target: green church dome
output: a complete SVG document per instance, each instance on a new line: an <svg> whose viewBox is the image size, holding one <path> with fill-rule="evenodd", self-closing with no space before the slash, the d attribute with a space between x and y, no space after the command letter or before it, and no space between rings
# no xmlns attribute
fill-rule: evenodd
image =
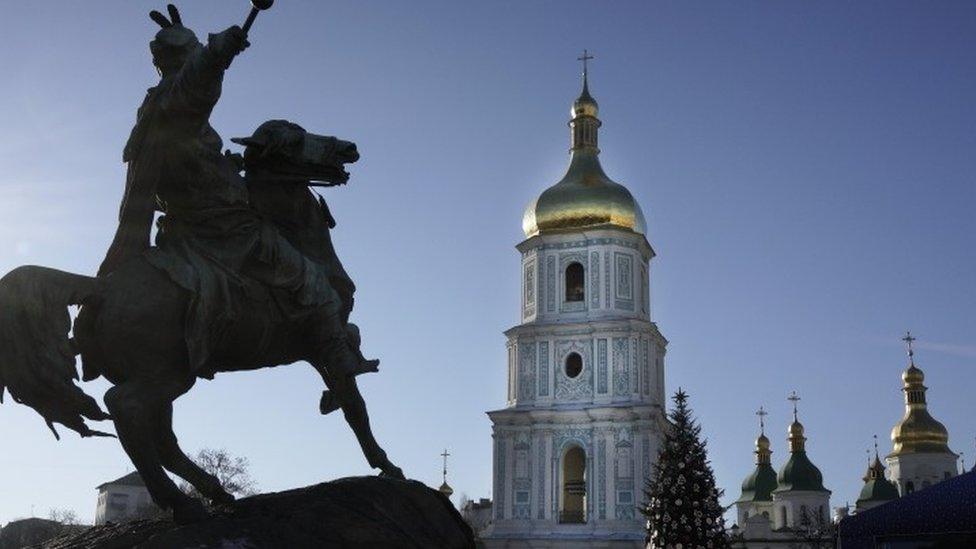
<svg viewBox="0 0 976 549"><path fill-rule="evenodd" d="M771 465L771 452L769 439L762 433L756 440L756 469L742 482L742 494L737 502L771 501L773 491L777 486L776 474Z"/></svg>
<svg viewBox="0 0 976 549"><path fill-rule="evenodd" d="M899 495L897 487L891 482L886 479L882 478L867 481L863 487L858 498L857 503L882 501L884 502L898 499Z"/></svg>
<svg viewBox="0 0 976 549"><path fill-rule="evenodd" d="M803 450L792 452L789 459L780 471L777 478L778 486L775 492L796 491L826 491L820 471L810 460Z"/></svg>
<svg viewBox="0 0 976 549"><path fill-rule="evenodd" d="M764 501L771 501L772 497L772 493L777 487L777 475L771 465L767 464L759 464L755 469L742 483L742 494L737 502Z"/></svg>
<svg viewBox="0 0 976 549"><path fill-rule="evenodd" d="M885 478L885 468L881 463L876 450L876 455L873 463L870 465L864 478L865 484L862 488L857 501L858 506L871 502L886 502L899 498L899 493L896 485Z"/></svg>
<svg viewBox="0 0 976 549"><path fill-rule="evenodd" d="M810 460L805 451L804 426L795 419L788 429L791 453L789 458L780 471L777 479L778 487L774 492L801 491L827 491L823 484L822 473Z"/></svg>

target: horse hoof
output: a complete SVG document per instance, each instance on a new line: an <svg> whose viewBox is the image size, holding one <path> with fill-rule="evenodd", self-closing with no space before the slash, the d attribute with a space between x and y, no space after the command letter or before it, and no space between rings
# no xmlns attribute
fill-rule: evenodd
<svg viewBox="0 0 976 549"><path fill-rule="evenodd" d="M381 468L380 477L397 479L398 480L407 480L402 470L398 467L392 464L388 464Z"/></svg>
<svg viewBox="0 0 976 549"><path fill-rule="evenodd" d="M201 501L195 498L190 498L185 501L173 507L173 513L174 521L180 524L186 524L198 522L205 520L209 518L209 514Z"/></svg>
<svg viewBox="0 0 976 549"><path fill-rule="evenodd" d="M234 503L236 498L233 495L222 490L222 491L214 494L209 498L211 502L217 505L229 505Z"/></svg>

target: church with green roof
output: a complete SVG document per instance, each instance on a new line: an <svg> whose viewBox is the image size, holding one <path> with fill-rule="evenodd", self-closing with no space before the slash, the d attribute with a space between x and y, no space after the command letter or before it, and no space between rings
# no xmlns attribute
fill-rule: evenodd
<svg viewBox="0 0 976 549"><path fill-rule="evenodd" d="M766 413L763 409L759 410L761 432L756 441L756 468L743 482L741 495L735 503L737 510L737 522L731 531L734 546L745 548L795 544L797 531L803 530L808 538L810 533L822 530L825 537L824 541L829 541L829 500L831 492L824 487L822 474L806 453L804 427L798 420L796 403L800 399L793 393L790 398L794 405L793 422L788 426L789 456L777 475L772 466L770 442L765 433L764 417Z"/></svg>

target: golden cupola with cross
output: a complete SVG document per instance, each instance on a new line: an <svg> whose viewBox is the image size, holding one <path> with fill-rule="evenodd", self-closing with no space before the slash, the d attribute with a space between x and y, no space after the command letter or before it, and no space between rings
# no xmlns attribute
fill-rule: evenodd
<svg viewBox="0 0 976 549"><path fill-rule="evenodd" d="M892 429L893 455L912 453L951 453L948 444L948 431L943 424L931 416L927 408L926 395L927 388L924 384L924 372L914 364L914 353L910 343L916 339L909 334L905 337L909 344L909 365L902 376L905 399L905 415Z"/></svg>
<svg viewBox="0 0 976 549"><path fill-rule="evenodd" d="M554 185L550 187L529 204L523 216L523 230L527 238L545 232L561 232L600 227L615 227L646 235L646 222L641 208L627 188L609 178L604 171L599 160L598 131L602 123L598 117L599 105L590 93L585 62L592 57L584 53L583 90L572 106L569 125L571 130L571 159L566 174Z"/></svg>
<svg viewBox="0 0 976 549"><path fill-rule="evenodd" d="M893 450L886 458L889 468L889 479L897 485L902 496L958 475L957 456L948 446L949 437L947 428L929 413L926 396L925 374L914 362L913 342L917 339L909 332L902 340L906 342L909 365L902 375L905 410L904 416L893 428L891 434Z"/></svg>

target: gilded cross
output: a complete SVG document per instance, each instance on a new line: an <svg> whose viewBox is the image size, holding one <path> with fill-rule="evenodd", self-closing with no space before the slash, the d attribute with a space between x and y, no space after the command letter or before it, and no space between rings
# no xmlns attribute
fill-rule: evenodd
<svg viewBox="0 0 976 549"><path fill-rule="evenodd" d="M582 61L583 65L583 74L586 78L588 68L587 64L588 60L594 59L594 57L588 54L588 50L584 49L583 55L576 60Z"/></svg>
<svg viewBox="0 0 976 549"><path fill-rule="evenodd" d="M913 358L913 350L912 343L917 339L911 335L910 331L906 331L906 336L901 339L906 342L907 346L907 352L910 359L911 365L914 365Z"/></svg>
<svg viewBox="0 0 976 549"><path fill-rule="evenodd" d="M793 403L793 411L794 421L797 421L797 402L802 399L796 394L795 389L790 395L787 399Z"/></svg>
<svg viewBox="0 0 976 549"><path fill-rule="evenodd" d="M760 406L759 410L755 413L758 417L759 415L761 430L761 434L764 435L764 419L769 413L765 411L763 406Z"/></svg>
<svg viewBox="0 0 976 549"><path fill-rule="evenodd" d="M446 482L447 466L447 459L451 454L448 453L447 449L445 449L443 453L439 455L441 455L443 459L443 474L444 482Z"/></svg>

